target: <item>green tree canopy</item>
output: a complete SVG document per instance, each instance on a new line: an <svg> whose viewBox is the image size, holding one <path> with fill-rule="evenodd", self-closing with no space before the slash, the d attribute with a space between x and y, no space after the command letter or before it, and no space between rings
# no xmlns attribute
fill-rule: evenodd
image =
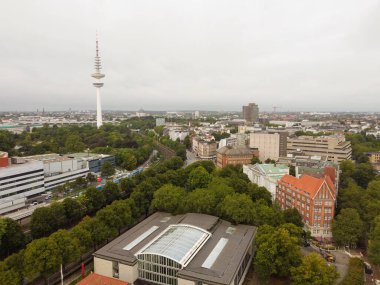
<svg viewBox="0 0 380 285"><path fill-rule="evenodd" d="M377 265L380 265L380 215L375 218L370 234L370 237L368 245L368 256L371 262L372 262Z"/></svg>
<svg viewBox="0 0 380 285"><path fill-rule="evenodd" d="M62 258L60 250L58 244L52 239L46 237L42 238L36 239L29 243L25 251L24 256L24 263L26 276L32 278L39 274L46 278L58 270L62 262Z"/></svg>
<svg viewBox="0 0 380 285"><path fill-rule="evenodd" d="M73 262L78 260L80 255L80 249L78 240L75 238L66 230L61 229L55 232L51 235L50 235L49 239L51 239L57 244L59 251L59 257L61 258L63 265Z"/></svg>
<svg viewBox="0 0 380 285"><path fill-rule="evenodd" d="M184 198L185 200L186 193L184 189L179 187L174 186L170 184L167 184L162 186L162 187L155 191L153 200L152 201L151 206L153 210L164 211L169 212L174 214L179 212L180 208L182 205Z"/></svg>
<svg viewBox="0 0 380 285"><path fill-rule="evenodd" d="M254 204L248 195L235 193L231 195L226 196L222 203L221 208L222 216L228 220L229 220L236 224L240 223L244 223L248 224L252 223L253 218L253 214Z"/></svg>
<svg viewBox="0 0 380 285"><path fill-rule="evenodd" d="M291 273L292 285L331 285L335 284L335 280L339 275L335 266L329 266L323 258L317 253L312 253L302 258L302 263L297 267L291 268Z"/></svg>
<svg viewBox="0 0 380 285"><path fill-rule="evenodd" d="M212 176L208 173L206 169L201 166L200 166L190 172L188 180L188 186L190 190L192 190L198 188L207 188L208 184L212 181Z"/></svg>
<svg viewBox="0 0 380 285"><path fill-rule="evenodd" d="M8 256L13 253L22 248L25 244L26 238L23 232L19 223L12 219L8 218L0 218L0 257L4 258L4 257Z"/></svg>
<svg viewBox="0 0 380 285"><path fill-rule="evenodd" d="M284 219L286 223L292 223L297 226L302 228L304 225L302 216L296 208L289 208L291 209L286 209L283 211Z"/></svg>
<svg viewBox="0 0 380 285"><path fill-rule="evenodd" d="M112 164L111 162L107 161L106 161L102 164L101 169L101 176L104 177L108 177L115 174L115 168Z"/></svg>
<svg viewBox="0 0 380 285"><path fill-rule="evenodd" d="M66 152L70 153L81 152L86 148L86 147L82 140L80 136L76 134L70 134L67 138L65 142L65 146Z"/></svg>
<svg viewBox="0 0 380 285"><path fill-rule="evenodd" d="M264 231L260 234L259 238L256 242L257 246L256 257L254 263L254 265L260 279L266 284L271 276L274 275L281 277L285 277L290 276L290 269L299 265L301 261L301 254L298 242L298 238L291 235L287 229L283 228L272 230L273 228L266 226Z"/></svg>
<svg viewBox="0 0 380 285"><path fill-rule="evenodd" d="M334 240L338 245L351 246L357 245L356 244L363 233L363 223L356 209L349 208L345 208L347 209L342 209L340 213L336 217L332 224L332 232Z"/></svg>

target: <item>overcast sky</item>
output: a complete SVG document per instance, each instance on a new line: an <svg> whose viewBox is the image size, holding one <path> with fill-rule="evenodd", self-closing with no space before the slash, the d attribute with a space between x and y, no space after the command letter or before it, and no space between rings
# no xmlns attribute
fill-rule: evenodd
<svg viewBox="0 0 380 285"><path fill-rule="evenodd" d="M226 110L240 110L241 106L249 102L257 102L262 110L271 110L272 106L280 106L282 111L380 111L380 1L376 0L228 0L118 0L1 0L0 13L0 110L64 110L68 109L79 110L96 108L96 94L92 78L96 29L99 33L105 85L101 90L103 109L114 110Z"/></svg>

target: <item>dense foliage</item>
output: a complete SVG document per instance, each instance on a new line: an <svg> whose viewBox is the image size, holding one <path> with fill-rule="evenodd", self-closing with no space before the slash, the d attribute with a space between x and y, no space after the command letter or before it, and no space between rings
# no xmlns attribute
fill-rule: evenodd
<svg viewBox="0 0 380 285"><path fill-rule="evenodd" d="M357 258L351 258L349 262L349 266L347 275L344 278L339 284L340 285L363 285L364 283L363 265L363 261Z"/></svg>

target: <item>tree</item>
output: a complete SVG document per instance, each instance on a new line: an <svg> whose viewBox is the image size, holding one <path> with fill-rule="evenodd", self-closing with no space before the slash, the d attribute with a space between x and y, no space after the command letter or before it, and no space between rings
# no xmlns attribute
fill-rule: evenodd
<svg viewBox="0 0 380 285"><path fill-rule="evenodd" d="M76 134L70 134L67 138L65 142L65 146L66 152L70 153L77 152L82 152L85 148L86 147L82 140L80 136Z"/></svg>
<svg viewBox="0 0 380 285"><path fill-rule="evenodd" d="M301 265L291 268L291 274L292 284L297 285L331 285L335 284L335 280L339 275L335 266L329 266L323 258L317 253L312 253L303 257Z"/></svg>
<svg viewBox="0 0 380 285"><path fill-rule="evenodd" d="M198 188L206 188L211 181L212 177L202 166L200 166L190 172L188 180L188 186L190 190L192 190Z"/></svg>
<svg viewBox="0 0 380 285"><path fill-rule="evenodd" d="M209 189L196 189L188 193L183 204L186 212L191 212L215 215L217 203L216 204L216 200L215 193L212 191L207 190Z"/></svg>
<svg viewBox="0 0 380 285"><path fill-rule="evenodd" d="M105 161L101 167L101 176L104 177L108 177L115 174L115 168L112 164L111 162L107 161Z"/></svg>
<svg viewBox="0 0 380 285"><path fill-rule="evenodd" d="M67 222L68 225L72 225L77 222L83 217L85 210L83 206L77 200L70 198L65 198L62 203L64 210Z"/></svg>
<svg viewBox="0 0 380 285"><path fill-rule="evenodd" d="M0 261L0 284L15 284L19 285L23 279L25 275L24 271L24 250L20 250L20 251L11 255L7 257L4 261L5 268L7 272L3 272L3 269ZM3 275L6 279L8 277L7 276L12 278L13 279L3 280L2 277ZM5 273L4 275L2 274Z"/></svg>
<svg viewBox="0 0 380 285"><path fill-rule="evenodd" d="M341 210L340 214L336 216L336 217L332 224L332 232L334 240L338 245L350 246L355 246L359 239L363 233L363 223L357 211L357 210L350 208L346 208Z"/></svg>
<svg viewBox="0 0 380 285"><path fill-rule="evenodd" d="M372 262L377 265L380 265L380 215L375 218L372 229L370 233L370 236L368 248L368 256L371 262Z"/></svg>
<svg viewBox="0 0 380 285"><path fill-rule="evenodd" d="M37 274L41 274L45 279L45 285L46 283L47 277L57 271L58 271L59 267L62 262L62 258L60 254L60 250L56 242L52 239L46 237L42 238L36 239L29 243L25 251L24 256L24 263L26 275L31 278L35 277Z"/></svg>
<svg viewBox="0 0 380 285"><path fill-rule="evenodd" d="M124 194L123 195L127 196L125 197L129 197L131 194L133 190L136 185L136 181L130 178L124 178L120 180L119 186L121 190Z"/></svg>
<svg viewBox="0 0 380 285"><path fill-rule="evenodd" d="M296 208L289 208L291 209L286 209L283 211L284 219L286 223L292 223L297 226L302 228L304 225L302 216Z"/></svg>
<svg viewBox="0 0 380 285"><path fill-rule="evenodd" d="M8 256L13 253L22 248L25 244L25 236L23 232L19 223L12 219L8 218L0 218L0 257L4 258L4 257Z"/></svg>
<svg viewBox="0 0 380 285"><path fill-rule="evenodd" d="M258 157L254 156L253 157L251 160L251 164L254 164L252 165L257 164L261 164L262 163L260 159Z"/></svg>
<svg viewBox="0 0 380 285"><path fill-rule="evenodd" d="M221 211L224 218L231 221L236 224L241 223L245 223L250 224L253 219L253 213L254 205L252 201L248 195L235 193L231 195L226 196L222 203L221 207Z"/></svg>
<svg viewBox="0 0 380 285"><path fill-rule="evenodd" d="M35 239L42 237L47 236L53 232L54 232L55 228L55 226L52 222L52 214L51 207L43 207L35 209L31 217L30 227L32 236Z"/></svg>
<svg viewBox="0 0 380 285"><path fill-rule="evenodd" d="M121 217L120 217L113 211L111 206L107 206L96 213L96 218L110 229L110 233L108 236L113 235L111 236L116 236L119 231L123 225Z"/></svg>
<svg viewBox="0 0 380 285"><path fill-rule="evenodd" d="M290 269L299 265L301 261L301 254L298 242L298 238L291 235L287 229L281 227L275 230L272 230L273 228L266 227L264 232L260 234L258 240L256 240L257 248L256 257L254 262L255 270L257 271L258 275L262 282L267 283L271 275L275 275L281 277L286 277L290 275Z"/></svg>
<svg viewBox="0 0 380 285"><path fill-rule="evenodd" d="M179 212L179 209L182 204L184 198L185 198L186 194L185 190L182 188L174 186L170 184L167 184L155 191L153 200L152 201L151 206L153 210L164 211L169 212L174 214Z"/></svg>
<svg viewBox="0 0 380 285"><path fill-rule="evenodd" d="M93 248L96 249L96 246L103 242L109 237L112 235L112 231L110 231L110 228L97 218L95 218L85 217L80 224L83 228L83 229L87 230L90 235L91 239L91 243Z"/></svg>
<svg viewBox="0 0 380 285"><path fill-rule="evenodd" d="M115 183L110 181L107 181L106 185L104 186L102 190L104 194L106 199L106 203L109 204L118 199L119 197L120 199L120 193L119 189L118 184Z"/></svg>
<svg viewBox="0 0 380 285"><path fill-rule="evenodd" d="M61 258L63 265L73 262L78 260L80 255L80 249L78 240L76 239L66 230L61 229L55 232L51 235L50 235L49 239L51 239L57 244L59 251L59 257Z"/></svg>
<svg viewBox="0 0 380 285"><path fill-rule="evenodd" d="M88 187L85 192L86 201L87 203L86 205L88 212L94 212L106 205L106 198L104 194L101 190L99 190L94 187Z"/></svg>
<svg viewBox="0 0 380 285"><path fill-rule="evenodd" d="M369 182L375 177L375 173L373 168L371 164L369 163L361 163L357 165L353 174L352 177L357 183L360 186L364 188L366 188Z"/></svg>
<svg viewBox="0 0 380 285"><path fill-rule="evenodd" d="M78 241L79 245L80 252L83 253L87 252L93 245L91 234L83 225L83 223L80 223L71 230L71 235Z"/></svg>

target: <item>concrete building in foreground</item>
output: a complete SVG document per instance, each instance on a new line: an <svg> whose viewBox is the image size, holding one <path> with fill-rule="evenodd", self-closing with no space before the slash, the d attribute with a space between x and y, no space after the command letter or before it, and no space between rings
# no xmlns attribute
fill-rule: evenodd
<svg viewBox="0 0 380 285"><path fill-rule="evenodd" d="M94 253L94 270L96 274L115 278L133 284L140 280L150 282L154 284L173 285L197 285L201 284L218 285L238 285L242 284L254 254L254 247L253 243L256 233L256 227L244 225L233 225L214 216L192 213L173 216L171 214L158 212L149 217L99 250Z"/></svg>
<svg viewBox="0 0 380 285"><path fill-rule="evenodd" d="M337 163L341 162L343 160L350 160L352 152L351 143L345 140L345 137L342 135L333 135L329 136L314 137L310 136L302 136L294 138L288 138L287 149L288 152L301 151L307 155L316 156L327 156L327 160Z"/></svg>

